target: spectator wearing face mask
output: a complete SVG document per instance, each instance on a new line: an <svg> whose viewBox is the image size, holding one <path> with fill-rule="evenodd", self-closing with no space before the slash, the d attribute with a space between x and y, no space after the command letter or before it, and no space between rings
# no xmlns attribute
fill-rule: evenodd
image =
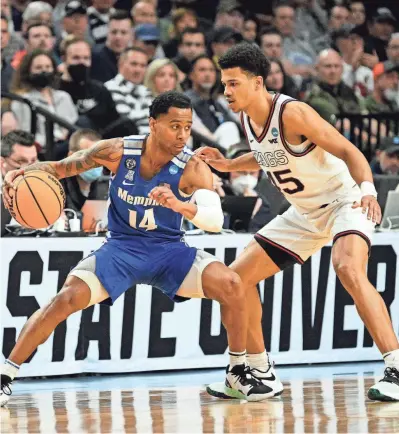
<svg viewBox="0 0 399 434"><path fill-rule="evenodd" d="M11 91L18 94L27 99L35 105L43 108L53 113L72 124L76 123L78 116L77 111L70 97L66 92L54 89L54 82L56 70L56 64L54 59L45 51L38 49L26 55L23 60L13 79ZM30 132L31 130L31 112L29 106L18 101L11 101L11 110L16 119L18 128ZM42 115L38 115L37 122L37 127L35 139L38 144L44 149L46 145L45 119ZM68 132L57 124L54 124L54 129L53 131L55 142L60 142L66 139Z"/></svg>
<svg viewBox="0 0 399 434"><path fill-rule="evenodd" d="M101 177L103 169L101 166L81 173L79 175L67 178L61 180L66 196L66 203L65 207L77 211L81 210L87 199L96 199L97 181ZM102 137L95 131L88 129L81 129L72 134L69 140L69 150L68 155L71 155L76 152L87 150L96 144Z"/></svg>
<svg viewBox="0 0 399 434"><path fill-rule="evenodd" d="M376 157L371 161L370 166L373 174L378 175L397 175L399 172L399 135L394 137L387 137L382 139L381 143L376 151Z"/></svg>
<svg viewBox="0 0 399 434"><path fill-rule="evenodd" d="M381 112L390 113L397 112L399 109L396 102L399 79L399 65L396 65L389 61L385 61L377 64L373 69L374 81L374 89L372 94L365 99L365 106L369 113L383 113Z"/></svg>

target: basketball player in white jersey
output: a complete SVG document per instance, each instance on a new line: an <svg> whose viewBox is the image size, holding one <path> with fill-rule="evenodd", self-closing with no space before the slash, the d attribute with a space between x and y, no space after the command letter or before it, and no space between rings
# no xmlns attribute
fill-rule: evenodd
<svg viewBox="0 0 399 434"><path fill-rule="evenodd" d="M269 94L265 86L265 81L270 69L270 62L255 45L239 44L232 48L220 58L221 77L229 107L235 112L240 112L244 130L252 152L232 160L225 159L221 153L215 149L206 147L199 150L198 155L214 168L220 172L257 170L259 165L270 180L285 196L292 205L283 215L277 217L258 232L255 238L231 266L240 276L247 290L249 321L247 344L247 360L255 376L261 379L278 394L282 392L282 385L275 373L265 350L261 324L262 309L256 286L261 281L270 277L294 263L302 263L333 239L332 261L336 272L341 282L353 299L360 316L382 354L386 365L384 378L368 391L369 399L385 401L399 400L399 344L383 299L367 278L366 269L370 248L370 241L376 223L380 223L381 213L370 167L362 153L333 127L325 121L308 105L281 94ZM208 386L208 393L223 397L223 393Z"/></svg>

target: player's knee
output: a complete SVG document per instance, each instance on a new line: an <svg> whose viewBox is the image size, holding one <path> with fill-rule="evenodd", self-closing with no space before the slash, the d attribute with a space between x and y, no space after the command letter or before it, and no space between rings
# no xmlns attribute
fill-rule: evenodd
<svg viewBox="0 0 399 434"><path fill-rule="evenodd" d="M223 287L221 298L222 298L221 302L227 305L235 303L242 303L245 296L244 290L241 279L237 273L231 271L223 280L222 289Z"/></svg>
<svg viewBox="0 0 399 434"><path fill-rule="evenodd" d="M354 258L349 256L344 256L333 261L333 265L336 273L341 282L347 289L359 287L361 281L364 277L364 272Z"/></svg>
<svg viewBox="0 0 399 434"><path fill-rule="evenodd" d="M54 311L62 317L67 317L72 314L85 308L88 304L87 297L79 291L76 287L66 284L65 284L61 291L57 295L51 302L53 312Z"/></svg>

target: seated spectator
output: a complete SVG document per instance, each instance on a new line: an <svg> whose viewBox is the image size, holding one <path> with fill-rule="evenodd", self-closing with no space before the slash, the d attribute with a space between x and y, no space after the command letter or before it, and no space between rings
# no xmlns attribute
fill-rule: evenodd
<svg viewBox="0 0 399 434"><path fill-rule="evenodd" d="M107 38L108 31L108 27L110 20L110 16L115 13L115 9L113 8L114 0L92 0L91 2L92 6L89 7L87 11L89 20L90 31L92 39L94 40L95 44L104 44Z"/></svg>
<svg viewBox="0 0 399 434"><path fill-rule="evenodd" d="M342 78L343 82L353 90L359 98L363 98L370 94L373 90L374 86L373 74L371 69L362 65L361 63L364 52L364 41L362 37L356 33L356 29L349 25L345 25L333 34L333 39L334 43L341 55L343 60L343 73Z"/></svg>
<svg viewBox="0 0 399 434"><path fill-rule="evenodd" d="M295 26L295 10L290 2L283 2L281 3L277 3L273 9L274 19L274 25L281 35L283 40L283 48L284 58L288 60L291 64L284 63L285 69L289 75L299 75L303 77L309 77L313 75L314 70L313 66L317 56L316 52L309 42L298 37Z"/></svg>
<svg viewBox="0 0 399 434"><path fill-rule="evenodd" d="M386 49L391 36L394 33L397 22L395 17L389 9L385 7L382 7L377 9L377 10L373 16L369 29L370 34L366 39L365 51L374 55L374 59L370 60L370 64L366 65L372 68L380 61L381 62L387 60L387 56Z"/></svg>
<svg viewBox="0 0 399 434"><path fill-rule="evenodd" d="M394 33L391 37L387 47L387 56L389 61L396 65L399 65L399 33ZM399 84L396 91L397 94L396 103L399 107Z"/></svg>
<svg viewBox="0 0 399 434"><path fill-rule="evenodd" d="M163 49L166 57L173 58L177 56L178 52L178 48L182 33L185 29L190 28L198 28L198 20L195 12L189 9L183 8L179 8L172 11L172 27L170 31L170 35L171 37L167 43L163 44Z"/></svg>
<svg viewBox="0 0 399 434"><path fill-rule="evenodd" d="M394 137L387 137L383 139L377 149L375 158L371 161L370 165L373 175L397 175L399 172L399 135Z"/></svg>
<svg viewBox="0 0 399 434"><path fill-rule="evenodd" d="M373 70L374 80L374 89L372 94L365 99L365 107L369 113L387 113L398 112L399 108L396 102L397 98L397 92L399 81L399 65L394 64L389 61L377 63Z"/></svg>
<svg viewBox="0 0 399 434"><path fill-rule="evenodd" d="M240 138L240 130L236 122L236 118L232 115L229 109L219 103L216 97L212 92L217 82L217 75L216 68L213 62L207 55L203 54L194 60L192 66L192 70L190 74L190 79L192 82L192 88L184 93L190 97L194 111L192 128L194 132L204 133L209 136L225 149L228 149L231 145L239 143Z"/></svg>
<svg viewBox="0 0 399 434"><path fill-rule="evenodd" d="M149 110L152 100L149 90L142 84L147 67L148 58L145 52L140 48L133 47L126 50L121 56L119 60L119 73L111 80L105 83L105 87L109 90L116 105L116 109L120 115L126 116L133 121L138 129L140 134L145 134L149 132L149 123L148 118L149 114Z"/></svg>
<svg viewBox="0 0 399 434"><path fill-rule="evenodd" d="M342 57L334 50L331 49L322 51L319 56L316 64L317 78L307 93L305 100L312 107L326 120L334 125L336 124L336 117L341 113L362 113L362 108L359 100L351 88L342 81L343 67Z"/></svg>
<svg viewBox="0 0 399 434"><path fill-rule="evenodd" d="M10 35L8 25L8 19L3 15L1 15L1 33L0 37L1 45L1 91L9 91L9 88L14 70L8 62L4 53L8 46L10 41Z"/></svg>
<svg viewBox="0 0 399 434"><path fill-rule="evenodd" d="M245 11L243 7L239 1L235 0L221 0L217 8L215 22L215 28L225 27L229 27L235 29L238 33L242 33L244 26L244 15Z"/></svg>
<svg viewBox="0 0 399 434"><path fill-rule="evenodd" d="M46 24L40 23L31 23L27 29L25 34L26 42L26 48L15 53L10 65L16 70L19 66L22 60L26 54L31 52L36 49L40 49L44 50L53 54L53 50L55 46L55 38L53 28ZM59 64L60 60L58 57L54 56L57 64Z"/></svg>
<svg viewBox="0 0 399 434"><path fill-rule="evenodd" d="M135 27L141 24L152 24L157 25L158 17L157 19L156 7L153 3L146 1L139 1L135 3L131 10L131 16Z"/></svg>
<svg viewBox="0 0 399 434"><path fill-rule="evenodd" d="M351 0L349 7L350 13L349 19L350 23L356 26L361 26L365 24L366 20L366 14L365 7L363 1L355 0Z"/></svg>
<svg viewBox="0 0 399 434"><path fill-rule="evenodd" d="M296 8L296 18L295 25L296 31L299 35L303 35L310 42L322 37L326 33L328 25L328 20L327 13L321 6L319 0L295 0Z"/></svg>
<svg viewBox="0 0 399 434"><path fill-rule="evenodd" d="M154 98L164 92L172 90L181 91L181 88L179 84L179 71L176 65L170 59L157 59L152 61L148 67L145 77L144 82L145 87L151 92L151 97Z"/></svg>
<svg viewBox="0 0 399 434"><path fill-rule="evenodd" d="M13 79L11 91L27 99L35 105L43 108L55 114L71 124L76 123L78 116L77 111L69 95L64 91L54 89L54 82L56 71L56 64L54 59L45 51L38 49L26 55L23 60ZM15 117L19 129L30 132L31 130L31 112L28 105L17 101L11 101L11 110ZM42 115L38 115L37 120L37 127L35 139L43 150L46 146L46 136L45 119ZM53 131L55 142L60 142L66 139L68 132L57 124L55 122Z"/></svg>
<svg viewBox="0 0 399 434"><path fill-rule="evenodd" d="M178 55L172 60L182 72L187 75L191 69L191 62L197 57L202 54L206 53L206 45L205 34L200 29L196 28L187 28L181 32L180 38L178 44Z"/></svg>
<svg viewBox="0 0 399 434"><path fill-rule="evenodd" d="M252 43L256 43L258 38L259 27L259 23L256 17L253 14L249 14L245 16L242 34L245 41Z"/></svg>
<svg viewBox="0 0 399 434"><path fill-rule="evenodd" d="M103 132L106 127L119 119L119 115L116 109L115 104L110 93L103 84L90 78L91 60L91 47L87 42L81 39L73 38L65 39L62 49L65 68L59 83L59 88L70 95L75 105L79 115L78 125L88 128Z"/></svg>
<svg viewBox="0 0 399 434"><path fill-rule="evenodd" d="M223 55L227 50L236 44L242 41L243 39L242 35L234 29L230 27L219 27L214 30L213 35L211 41L211 48L213 55L213 61L217 66L219 57Z"/></svg>
<svg viewBox="0 0 399 434"><path fill-rule="evenodd" d="M2 180L9 171L20 169L37 162L38 157L33 134L20 130L15 130L3 136L1 140L1 155L0 159L1 167L1 176L0 180ZM5 228L12 220L11 215L5 207L1 197L1 237L7 232Z"/></svg>
<svg viewBox="0 0 399 434"><path fill-rule="evenodd" d="M290 96L293 98L298 99L299 97L299 92L296 86L294 80L285 73L284 68L281 61L275 57L270 60L270 71L268 76L266 80L266 86L268 90L273 92L280 93Z"/></svg>
<svg viewBox="0 0 399 434"><path fill-rule="evenodd" d="M132 39L132 22L128 13L124 11L115 11L110 17L109 21L107 37L105 45L93 48L92 59L91 77L96 80L100 81L104 83L115 77L118 72L118 60L120 55L131 45Z"/></svg>
<svg viewBox="0 0 399 434"><path fill-rule="evenodd" d="M62 11L62 17L61 26L59 26L57 35L58 39L57 44L56 44L58 48L62 41L63 40L70 35L79 38L83 38L93 45L94 41L91 37L88 20L87 7L81 0L69 0Z"/></svg>
<svg viewBox="0 0 399 434"><path fill-rule="evenodd" d="M53 20L52 16L53 10L52 6L48 3L43 1L33 1L28 4L25 9L22 15L22 33L25 33L31 24L39 22L48 26L51 27L53 26Z"/></svg>
<svg viewBox="0 0 399 434"><path fill-rule="evenodd" d="M82 173L76 176L65 178L60 181L62 183L66 196L66 202L65 207L77 211L81 210L87 199L96 199L97 180L101 177L103 170L102 166ZM71 155L76 152L88 149L95 145L102 137L95 131L88 129L81 129L74 132L69 139L69 148L68 155Z"/></svg>
<svg viewBox="0 0 399 434"><path fill-rule="evenodd" d="M158 58L164 58L165 56L162 46L160 43L160 33L159 29L156 25L152 24L141 24L136 27L134 33L134 45L142 48L146 52L149 59L151 61Z"/></svg>
<svg viewBox="0 0 399 434"><path fill-rule="evenodd" d="M260 47L265 56L269 58L277 58L281 59L283 56L283 44L282 37L279 31L273 27L269 27L263 29L260 36Z"/></svg>
<svg viewBox="0 0 399 434"><path fill-rule="evenodd" d="M25 44L23 38L13 30L12 19L10 12L7 15L3 10L3 3L2 1L1 24L1 37L4 41L2 39L1 46L1 60L3 64L9 64L14 56L16 52L25 49Z"/></svg>

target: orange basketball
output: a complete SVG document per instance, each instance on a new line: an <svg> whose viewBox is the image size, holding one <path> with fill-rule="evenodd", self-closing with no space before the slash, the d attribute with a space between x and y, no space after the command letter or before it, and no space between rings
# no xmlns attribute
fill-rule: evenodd
<svg viewBox="0 0 399 434"><path fill-rule="evenodd" d="M23 226L28 228L37 229L46 228L55 222L60 216L63 210L65 203L65 193L61 184L54 176L44 171L38 170L34 170L16 178L14 182L15 190L13 201L10 212L17 222Z"/></svg>

